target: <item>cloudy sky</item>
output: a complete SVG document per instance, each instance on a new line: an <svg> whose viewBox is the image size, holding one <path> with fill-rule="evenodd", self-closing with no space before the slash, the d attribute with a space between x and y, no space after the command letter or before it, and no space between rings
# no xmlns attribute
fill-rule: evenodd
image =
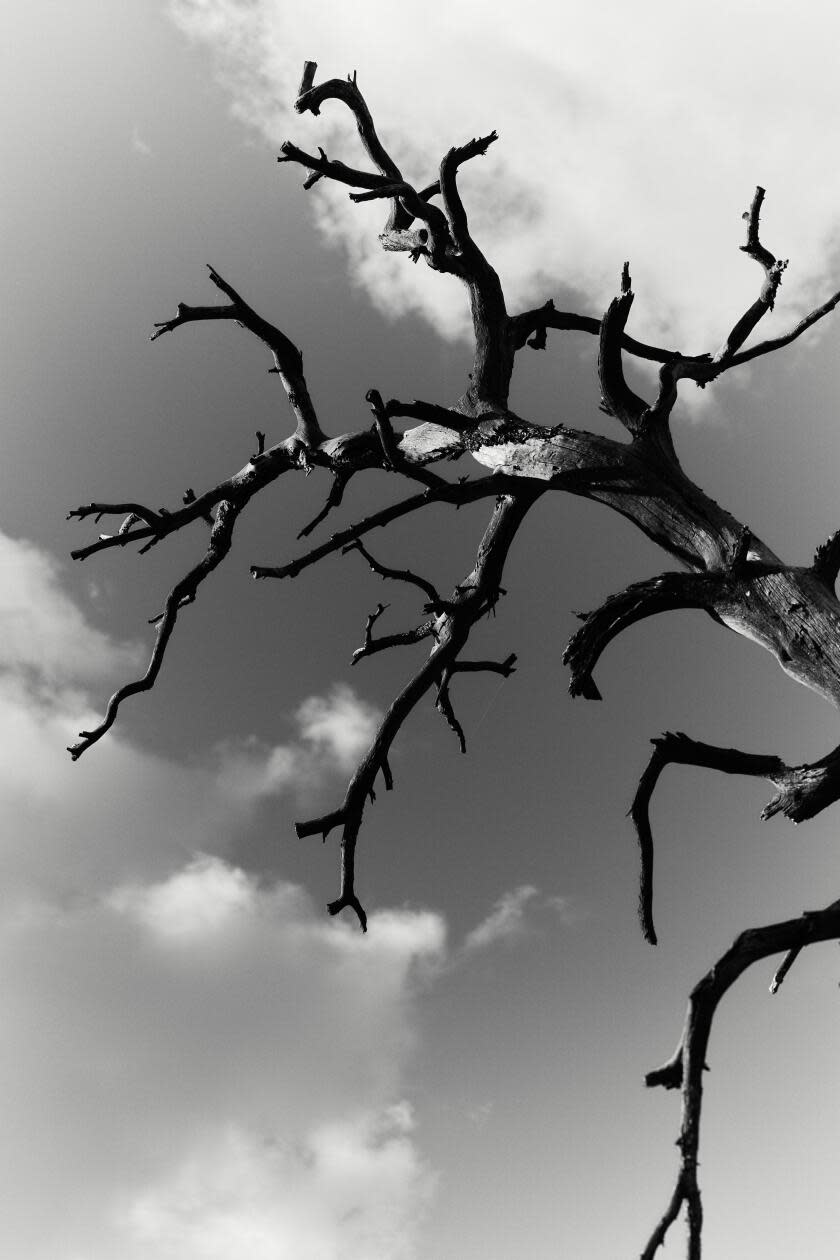
<svg viewBox="0 0 840 1260"><path fill-rule="evenodd" d="M298 530L323 501L324 480L286 477L251 506L229 559L182 617L155 691L124 706L116 729L74 765L64 751L120 682L143 668L161 598L204 548L199 528L144 556L110 553L73 565L68 553L92 536L65 511L94 497L172 505L242 467L259 428L278 441L291 422L262 351L230 324L189 327L150 346L150 329L183 302L214 302L208 261L303 348L311 390L330 434L368 424L365 390L446 401L462 392L469 363L461 292L443 278L375 249L379 218L273 160L286 137L354 162L358 145L337 105L301 119L290 108L305 58L329 78L356 69L383 136L410 174L426 182L446 148L496 127L501 140L463 175L477 237L501 271L511 306L545 301L600 314L628 257L637 294L632 330L692 351L713 348L756 293L757 267L737 251L754 185L767 187L763 237L789 263L771 329L778 332L840 286L835 56L840 24L833 6L773 4L533 3L518 22L509 7L459 0L431 9L272 0L31 0L2 19L3 460L0 464L0 862L0 1149L3 1169L0 1253L36 1260L484 1260L635 1256L671 1189L679 1100L641 1084L677 1041L688 989L741 928L824 905L839 894L836 822L830 813L796 832L782 820L759 824L765 785L673 769L656 797L658 950L643 943L635 919L637 856L626 813L652 737L664 728L804 762L837 744L835 716L758 650L695 613L674 614L629 630L598 667L603 705L570 700L561 655L578 610L670 563L603 508L554 496L532 512L507 569L508 597L479 639L489 654L520 656L512 679L465 679L456 696L470 751L465 759L430 705L411 719L392 758L396 789L367 813L357 880L371 917L368 935L324 913L338 879L335 844L295 840L292 820L332 809L375 723L412 664L405 657L348 664L383 588L358 557L333 558L290 583L253 585L247 566L292 558ZM711 1049L702 1169L710 1260L829 1259L840 1247L836 1208L840 959L835 945L809 951L774 1000L766 992L773 965L755 968L722 1007ZM804 564L837 524L837 320L806 341L684 402L674 426L686 470L785 557ZM513 402L524 415L601 430L592 339L556 337L520 365ZM377 557L414 566L444 588L468 571L487 507L415 517L376 540ZM347 494L346 520L366 514L394 490L372 475ZM395 625L414 612L408 594L389 590ZM664 1255L682 1254L679 1228Z"/></svg>

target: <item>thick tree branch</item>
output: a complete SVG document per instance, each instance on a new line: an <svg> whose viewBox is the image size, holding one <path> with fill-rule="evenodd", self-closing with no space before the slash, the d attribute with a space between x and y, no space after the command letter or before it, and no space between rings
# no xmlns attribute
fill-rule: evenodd
<svg viewBox="0 0 840 1260"><path fill-rule="evenodd" d="M489 146L499 138L494 130L488 135L474 139L462 146L450 149L441 162L439 182L450 232L456 246L466 257L471 268L486 266L486 261L473 240L469 230L467 216L457 185L457 170L463 162L475 157L485 155Z"/></svg>
<svg viewBox="0 0 840 1260"><path fill-rule="evenodd" d="M409 646L422 641L434 634L437 618L433 617L411 629L374 639L371 633L373 624L388 606L380 604L367 620L364 645L353 652L350 665L355 665L360 660L381 651L388 650L393 647Z"/></svg>
<svg viewBox="0 0 840 1260"><path fill-rule="evenodd" d="M717 575L670 572L632 585L607 599L601 607L590 613L582 615L584 623L568 643L562 659L570 668L569 692L573 696L582 696L591 700L601 700L601 694L592 677L592 671L605 648L617 635L634 623L661 612L681 608L704 608L712 611L726 577Z"/></svg>
<svg viewBox="0 0 840 1260"><path fill-rule="evenodd" d="M601 389L603 409L616 418L633 434L640 432L642 425L642 418L648 410L646 403L634 393L627 384L623 373L621 340L634 297L631 287L629 263L625 262L621 280L621 294L612 300L601 322L599 343L598 372Z"/></svg>
<svg viewBox="0 0 840 1260"><path fill-rule="evenodd" d="M503 662L497 662L489 660L467 661L458 660L454 662L449 671L450 675L457 673L472 672L491 672L500 674L507 679L515 670L516 654L511 653Z"/></svg>

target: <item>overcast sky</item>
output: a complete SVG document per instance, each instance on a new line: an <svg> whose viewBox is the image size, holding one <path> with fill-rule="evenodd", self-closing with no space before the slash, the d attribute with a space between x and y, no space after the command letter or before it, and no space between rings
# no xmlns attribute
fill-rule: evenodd
<svg viewBox="0 0 840 1260"><path fill-rule="evenodd" d="M323 426L331 435L369 424L365 390L448 402L463 390L470 361L459 287L376 246L381 215L274 162L284 138L356 163L359 143L335 103L316 120L291 108L305 58L326 78L356 70L384 139L410 175L427 183L448 147L496 127L501 139L462 179L476 234L503 276L511 308L544 300L599 315L630 258L636 295L631 330L691 351L713 349L757 291L758 267L737 250L755 184L766 186L763 239L790 263L769 328L778 333L840 286L836 63L840 23L834 6L777 4L535 3L523 10L462 0L424 9L306 0L30 0L2 19L3 460L0 464L0 862L0 1148L4 1170L0 1252L26 1260L544 1260L636 1256L672 1188L680 1100L642 1082L675 1046L689 989L742 928L822 906L839 895L836 820L831 812L795 832L783 819L759 824L766 785L672 768L656 795L658 950L644 944L636 922L637 856L626 812L654 736L665 729L805 762L837 744L835 715L756 648L695 613L671 614L628 630L598 666L602 705L570 700L561 655L579 610L672 563L605 508L548 495L531 514L511 556L498 615L475 636L483 654L520 656L515 676L457 680L467 758L429 703L410 719L392 756L396 788L368 811L358 854L358 888L371 914L369 934L324 912L338 887L336 843L294 839L293 820L334 808L359 754L415 658L383 655L348 668L371 608L389 598L394 629L417 612L409 593L383 588L358 557L332 558L290 583L251 583L247 566L291 559L329 484L323 476L284 478L249 507L230 557L181 618L155 691L125 705L116 728L74 765L64 751L120 682L143 671L162 598L205 546L200 526L145 555L106 553L78 565L68 558L95 530L64 515L92 498L174 505L242 467L261 428L273 442L288 434L291 416L262 349L231 324L189 326L151 345L148 333L181 302L214 302L207 262L300 345ZM701 1157L709 1260L828 1260L840 1251L836 1205L840 967L836 945L803 956L776 999L766 993L773 962L754 968L722 1006L711 1045ZM785 558L802 564L838 525L837 318L792 348L683 401L674 421L685 470ZM592 338L552 336L547 353L522 355L512 401L524 416L601 430ZM469 571L487 506L416 516L376 538L375 554L449 586ZM352 522L398 491L372 473L352 485L342 516ZM684 1251L679 1227L663 1255Z"/></svg>

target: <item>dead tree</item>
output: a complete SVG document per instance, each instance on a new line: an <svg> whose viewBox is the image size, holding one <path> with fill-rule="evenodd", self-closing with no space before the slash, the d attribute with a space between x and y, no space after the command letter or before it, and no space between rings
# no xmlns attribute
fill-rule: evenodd
<svg viewBox="0 0 840 1260"><path fill-rule="evenodd" d="M340 101L354 116L370 165L365 170L285 142L279 161L303 168L306 189L323 178L348 186L352 201L382 200L388 209L380 245L463 281L469 300L475 341L470 386L455 402L384 400L375 387L367 393L374 424L366 430L329 437L323 430L308 388L299 346L257 312L211 267L210 280L225 298L221 305L178 305L175 316L156 325L152 340L196 320L230 320L264 343L296 417L295 433L271 447L258 432L256 451L241 470L169 511L133 502L94 502L71 511L70 518L124 517L117 530L72 553L79 561L106 549L138 545L142 554L198 520L212 526L203 556L172 588L157 619L154 648L145 675L118 688L100 722L68 750L76 760L110 729L124 700L153 687L181 611L228 553L237 519L256 495L287 472L324 468L334 477L326 502L298 536L307 537L340 502L348 481L361 469L378 469L416 484L413 493L276 567L252 567L255 580L288 580L330 554L356 552L382 577L418 588L423 605L417 624L391 634L373 633L386 606L373 610L353 660L428 639L429 655L392 702L335 810L295 825L299 837L340 832L340 889L328 912L352 909L365 929L366 915L356 889L356 850L363 817L379 776L392 789L389 751L403 723L427 693L464 747L451 693L456 675L464 671L513 672L515 655L501 661L464 659L472 628L499 600L507 553L531 506L545 493L564 491L603 503L633 522L680 566L610 596L584 619L565 651L572 695L601 699L593 674L603 649L629 624L670 609L695 608L772 652L787 675L840 704L840 608L834 589L840 563L840 531L818 548L809 567L791 566L691 481L678 462L669 423L683 379L705 388L723 374L790 344L837 305L837 292L784 335L745 347L748 338L774 303L785 266L759 239L763 188L757 188L748 212L745 253L761 267L761 283L755 300L714 352L692 355L640 342L624 331L634 298L628 263L622 269L619 291L601 318L557 310L552 302L510 315L498 275L473 238L458 186L459 166L488 152L495 132L448 150L427 186L412 186L383 146L354 76L315 83L316 63L306 62L295 108L317 115L325 101ZM840 900L821 910L742 933L691 993L684 1030L673 1057L646 1077L648 1085L682 1090L678 1177L668 1206L641 1254L653 1258L684 1204L687 1212L689 1260L700 1257L702 1214L697 1168L703 1073L711 1025L720 997L754 961L783 952L774 991L803 946L840 936ZM640 917L644 937L655 944L650 799L661 771L672 763L767 778L776 790L762 817L782 813L796 823L814 816L840 797L840 747L813 764L787 765L777 757L699 743L683 734L658 737L630 810L641 850ZM616 440L567 427L544 428L514 413L508 405L510 382L520 351L545 349L549 330L586 332L599 338L598 369L602 409L616 421ZM446 596L421 575L380 565L363 540L375 529L437 502L457 506L483 499L493 503L472 571ZM654 399L640 398L624 377L626 354L659 366ZM488 471L482 477L447 479L430 468L469 452ZM393 425L399 419L419 422L399 433Z"/></svg>

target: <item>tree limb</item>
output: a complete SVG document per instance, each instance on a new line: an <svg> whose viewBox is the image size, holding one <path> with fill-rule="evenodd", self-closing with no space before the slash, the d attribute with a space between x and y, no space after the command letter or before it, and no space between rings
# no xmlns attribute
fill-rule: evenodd
<svg viewBox="0 0 840 1260"><path fill-rule="evenodd" d="M689 1234L687 1260L700 1260L701 1248L702 1210L697 1172L703 1093L703 1078L712 1023L720 1000L741 975L756 961L781 952L796 953L809 944L840 937L840 901L835 901L823 910L805 913L798 918L743 932L691 992L683 1032L676 1052L666 1064L646 1075L646 1085L682 1089L682 1119L677 1145L680 1151L680 1165L676 1185L664 1214L654 1229L642 1254L641 1260L652 1260L684 1203L687 1208Z"/></svg>
<svg viewBox="0 0 840 1260"><path fill-rule="evenodd" d="M177 620L179 610L188 603L194 602L199 585L222 561L230 549L234 527L240 508L236 503L227 500L220 503L205 556L170 590L163 612L157 620L158 627L154 646L147 670L141 679L122 685L111 697L102 722L92 730L80 732L80 741L68 748L74 762L112 727L122 702L133 695L153 688L163 662L165 651Z"/></svg>
<svg viewBox="0 0 840 1260"><path fill-rule="evenodd" d="M727 773L766 778L779 790L761 813L762 821L782 812L795 823L809 819L840 798L840 747L815 763L789 767L778 756L750 754L734 749L708 745L682 734L667 732L653 741L654 752L641 778L630 811L640 848L641 862L639 913L644 936L652 945L657 943L652 914L653 884L653 843L649 815L650 801L661 771L669 764L693 765Z"/></svg>

